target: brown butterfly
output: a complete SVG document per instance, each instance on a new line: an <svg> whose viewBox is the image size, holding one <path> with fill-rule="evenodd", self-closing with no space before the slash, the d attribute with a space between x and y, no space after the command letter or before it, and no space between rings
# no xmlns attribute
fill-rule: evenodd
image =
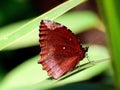
<svg viewBox="0 0 120 90"><path fill-rule="evenodd" d="M40 54L41 58L38 62L40 64L42 64L43 68L43 69L47 71L48 75L54 77L56 79L60 77L68 72L70 72L79 62L81 60L85 57L85 54L88 50L88 48L83 48L82 45L80 45L77 39L73 33L68 29L64 26L60 24L53 21L47 20L42 20L40 24L39 34L40 38L40 40L39 38L41 50Z"/></svg>

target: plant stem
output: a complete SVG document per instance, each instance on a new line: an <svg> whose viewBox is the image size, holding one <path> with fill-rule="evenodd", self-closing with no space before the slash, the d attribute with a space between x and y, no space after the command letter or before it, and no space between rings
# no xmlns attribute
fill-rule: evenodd
<svg viewBox="0 0 120 90"><path fill-rule="evenodd" d="M98 0L99 9L101 10L101 13L103 17L106 28L106 31L108 36L109 48L111 56L111 63L113 70L114 74L115 84L117 89L120 90L120 54L119 56L120 52L120 36L119 38L120 34L120 13L118 9L119 7L118 3L120 3L120 1L118 0Z"/></svg>

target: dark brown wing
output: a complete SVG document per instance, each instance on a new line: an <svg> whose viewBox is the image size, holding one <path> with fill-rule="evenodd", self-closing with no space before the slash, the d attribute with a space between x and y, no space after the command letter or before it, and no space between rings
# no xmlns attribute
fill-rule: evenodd
<svg viewBox="0 0 120 90"><path fill-rule="evenodd" d="M40 26L40 34L39 32L40 37L39 42L40 40L41 53L40 51L41 59L37 62L41 64L42 64L44 71L45 69L48 73L48 75L54 77L56 79L60 77L74 68L79 61L79 60L84 58L86 50L85 52L85 50L79 43L74 34L64 26L49 20L42 20Z"/></svg>

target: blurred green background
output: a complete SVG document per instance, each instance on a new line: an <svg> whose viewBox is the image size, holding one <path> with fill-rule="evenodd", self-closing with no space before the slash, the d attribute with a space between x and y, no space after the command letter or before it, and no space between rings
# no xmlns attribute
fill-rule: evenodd
<svg viewBox="0 0 120 90"><path fill-rule="evenodd" d="M62 90L60 89L68 90L66 89L73 90L77 90L81 89L88 90L106 90L104 89L114 90L114 83L113 85L114 80L112 77L111 65L110 67L109 63L105 64L105 68L104 66L103 68L104 64L99 66L99 70L97 71L98 67L96 67L96 74L92 76L87 73L90 77L82 80L77 80L76 78L76 81L71 83L65 83L65 81L59 83L63 83L61 84L57 85L53 85L53 87L50 87L51 86L47 75L46 72L42 71L43 75L38 73L41 68L41 66L36 66L38 61L40 57L38 57L40 51L39 42L38 43L39 38L37 35L40 33L36 31L36 32L29 35L28 37L30 38L26 41L19 41L14 45L0 51L0 83L3 89L6 88L9 90ZM103 25L97 4L95 0L90 0L86 2L85 2L70 10L69 12L62 16L56 19L55 20L61 23L65 23L66 27L67 25L71 28L76 30L78 31L74 31L77 37L81 42L82 43L88 45L96 45L94 46L90 46L90 48L92 47L93 49L90 49L91 51L87 53L90 58L90 60L96 59L98 60L103 59L110 55L106 54L107 50L107 42L105 30L104 25ZM67 0L1 0L0 3L0 27L1 37L10 32L14 29L16 29L40 15L44 13L62 3L66 1ZM44 79L41 83L39 79L36 79L40 77L39 76ZM78 24L76 23L77 19L80 21ZM90 73L93 73L94 68L93 70L91 69ZM48 82L48 87L46 88L45 88L47 84ZM34 71L36 73L34 73L30 71ZM35 35L31 37L30 39L31 35ZM28 38L26 36L24 39ZM39 29L38 28L39 26L35 28ZM84 72L83 77L84 75L86 76ZM25 83L30 83L31 84L27 84ZM18 84L20 85L16 85L16 83ZM52 82L54 83L53 79ZM7 88L12 87L9 89ZM98 48L95 47L98 46Z"/></svg>

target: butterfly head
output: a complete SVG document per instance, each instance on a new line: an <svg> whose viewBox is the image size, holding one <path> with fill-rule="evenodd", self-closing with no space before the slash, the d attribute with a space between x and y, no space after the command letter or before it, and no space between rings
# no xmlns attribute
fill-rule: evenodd
<svg viewBox="0 0 120 90"><path fill-rule="evenodd" d="M88 48L90 47L85 47L81 49L83 51L81 52L80 53L81 58L80 58L82 61L85 56L87 51L88 53Z"/></svg>

